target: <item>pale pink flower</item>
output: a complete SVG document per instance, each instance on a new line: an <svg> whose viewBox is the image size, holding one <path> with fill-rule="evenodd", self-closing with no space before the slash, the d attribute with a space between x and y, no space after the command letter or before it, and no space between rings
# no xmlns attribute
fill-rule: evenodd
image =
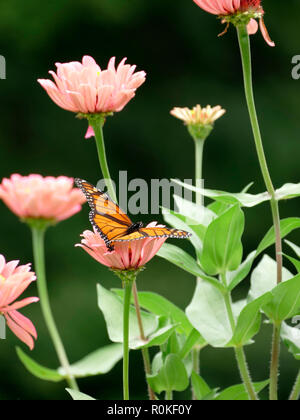
<svg viewBox="0 0 300 420"><path fill-rule="evenodd" d="M248 33L251 35L255 34L258 30L258 25L255 19L259 19L260 27L263 36L265 40L269 46L274 47L275 43L271 40L265 25L263 17L265 13L261 4L261 0L193 0L196 4L204 10L212 14L217 15L224 17L237 14L238 13L244 13L252 16L252 17L248 25Z"/></svg>
<svg viewBox="0 0 300 420"><path fill-rule="evenodd" d="M108 251L104 241L96 230L94 228L94 232L87 230L83 232L81 243L76 245L82 248L96 260L100 263L112 269L121 270L132 270L141 268L154 257L166 240L168 238L146 238L138 240L125 242L114 242L114 251ZM162 225L157 225L156 222L152 222L146 227L162 227Z"/></svg>
<svg viewBox="0 0 300 420"><path fill-rule="evenodd" d="M145 82L146 73L142 71L135 73L136 66L125 64L126 58L121 61L117 68L115 68L115 57L111 58L107 69L102 70L92 57L88 56L84 56L82 62L56 63L57 73L50 71L49 73L53 76L54 82L47 79L39 79L38 81L47 92L51 99L59 106L64 109L77 113L89 114L118 112L122 110L125 106L135 95L135 90Z"/></svg>
<svg viewBox="0 0 300 420"><path fill-rule="evenodd" d="M183 121L187 125L213 125L215 121L223 116L227 112L219 105L212 108L209 104L205 107L201 107L201 105L197 105L191 109L186 107L184 108L176 107L171 110L171 115Z"/></svg>
<svg viewBox="0 0 300 420"><path fill-rule="evenodd" d="M7 263L3 255L0 254L0 315L4 315L8 326L14 334L32 350L34 347L34 342L33 338L37 340L37 333L35 328L31 321L20 313L17 310L26 306L32 303L38 302L39 298L35 297L31 297L15 302L15 301L27 288L36 278L35 273L31 272L31 265L18 266L19 261L11 261Z"/></svg>
<svg viewBox="0 0 300 420"><path fill-rule="evenodd" d="M81 210L82 204L86 201L82 192L78 189L73 187L74 182L73 178L69 178L62 176L56 178L52 177L42 177L41 175L33 174L26 176L22 176L18 174L14 174L8 179L5 177L0 185L0 197L12 212L23 219L44 219L56 222L69 218Z"/></svg>

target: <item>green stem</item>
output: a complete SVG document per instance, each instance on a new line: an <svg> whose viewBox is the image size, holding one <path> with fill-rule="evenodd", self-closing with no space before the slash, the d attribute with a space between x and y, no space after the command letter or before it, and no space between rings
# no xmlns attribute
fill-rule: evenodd
<svg viewBox="0 0 300 420"><path fill-rule="evenodd" d="M278 399L278 383L279 369L280 347L280 343L281 339L280 335L281 329L281 324L276 325L275 323L273 329L272 353L272 354L270 374L270 400L273 401L277 401Z"/></svg>
<svg viewBox="0 0 300 420"><path fill-rule="evenodd" d="M295 401L299 400L300 394L300 369L297 377L296 380L296 381L291 394L289 400L291 401Z"/></svg>
<svg viewBox="0 0 300 420"><path fill-rule="evenodd" d="M195 144L195 167L196 187L202 188L201 184L203 175L203 153L205 141L205 139L200 139L194 138ZM202 194L197 192L196 195L196 204L199 205L203 205L203 196Z"/></svg>
<svg viewBox="0 0 300 420"><path fill-rule="evenodd" d="M250 374L246 359L245 353L243 347L238 347L236 348L235 349L235 353L241 377L244 383L246 389L251 400L256 401L258 400L258 397L253 385Z"/></svg>
<svg viewBox="0 0 300 420"><path fill-rule="evenodd" d="M165 400L172 400L173 398L173 394L172 390L168 390L167 392L166 390L165 396Z"/></svg>
<svg viewBox="0 0 300 420"><path fill-rule="evenodd" d="M241 54L243 68L245 92L254 138L259 162L264 181L268 192L271 198L271 205L273 221L276 239L276 250L277 272L277 284L281 283L282 279L282 250L280 226L280 219L278 203L276 198L275 191L268 168L264 150L255 104L252 80L252 74L251 53L249 36L245 24L237 27L238 36Z"/></svg>
<svg viewBox="0 0 300 420"><path fill-rule="evenodd" d="M205 140L205 138L198 138L194 135L193 137L195 144L195 186L201 188L204 186L201 184L203 177L203 155ZM200 358L201 348L195 346L192 351L193 369L196 373L200 374ZM203 196L200 192L196 192L196 204L202 207L203 203ZM196 400L196 395L194 390L192 386L192 396L193 400ZM201 281L201 279L197 277L197 282Z"/></svg>
<svg viewBox="0 0 300 420"><path fill-rule="evenodd" d="M38 288L41 306L44 318L55 348L59 360L66 376L66 380L71 388L74 390L79 390L75 379L70 372L70 365L61 339L56 326L50 305L46 280L44 245L44 239L45 229L39 229L32 227L33 249L36 273L37 277L37 286Z"/></svg>
<svg viewBox="0 0 300 420"><path fill-rule="evenodd" d="M131 296L133 281L125 281L124 307L123 310L123 396L124 400L129 400L129 328L130 308Z"/></svg>
<svg viewBox="0 0 300 420"><path fill-rule="evenodd" d="M254 401L258 400L258 397L253 385L251 377L247 363L245 353L243 347L237 347L234 349L238 366L241 378L244 384L250 399ZM230 292L227 291L224 295L224 299L227 312L232 331L234 334L236 324L232 308L232 301ZM223 283L226 288L227 286L226 275L222 273L221 278Z"/></svg>
<svg viewBox="0 0 300 420"><path fill-rule="evenodd" d="M280 220L279 207L274 188L268 168L264 151L261 134L259 126L254 97L252 79L252 74L251 53L249 36L247 30L246 25L239 25L237 29L242 61L244 78L245 92L251 123L259 162L264 181L270 197L271 208L275 235L275 243L277 267L277 284L282 283L282 246L280 226ZM271 360L271 365L270 380L272 385L270 388L270 397L275 398L275 393L277 396L279 365L279 359L280 337L277 330L282 328L280 324L274 330Z"/></svg>
<svg viewBox="0 0 300 420"><path fill-rule="evenodd" d="M138 322L140 334L140 337L142 341L146 342L146 337L145 337L140 308L138 297L136 282L134 282L133 285L133 291L135 306ZM147 375L151 375L151 365L149 352L148 348L142 348L142 353L146 378L147 381ZM148 385L147 384L148 388L149 399L152 400L156 400L155 394L153 390L151 388L149 384Z"/></svg>
<svg viewBox="0 0 300 420"><path fill-rule="evenodd" d="M199 375L201 374L200 369L200 357L201 349L197 347L194 347L192 351L192 355L193 371ZM197 400L197 398L195 390L192 385L192 400Z"/></svg>
<svg viewBox="0 0 300 420"><path fill-rule="evenodd" d="M95 119L90 119L89 122L93 129L94 130L97 149L99 161L101 169L110 197L113 201L117 202L116 194L112 180L109 171L106 155L104 139L103 131L103 127L105 119L104 117L102 118L99 117Z"/></svg>

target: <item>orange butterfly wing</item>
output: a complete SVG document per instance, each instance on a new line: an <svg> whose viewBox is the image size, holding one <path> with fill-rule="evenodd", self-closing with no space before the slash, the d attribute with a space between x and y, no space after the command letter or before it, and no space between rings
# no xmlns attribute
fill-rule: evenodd
<svg viewBox="0 0 300 420"><path fill-rule="evenodd" d="M136 240L148 238L174 238L183 239L187 238L191 236L191 234L185 231L164 227L144 227L146 228L141 228L137 231L120 237L112 242L119 242Z"/></svg>
<svg viewBox="0 0 300 420"><path fill-rule="evenodd" d="M122 209L109 198L107 194L99 190L91 184L86 181L77 178L74 183L83 191L91 208L90 217L90 222L97 230L104 241L108 249L112 251L114 249L112 244L118 242L124 242L138 240L148 238L187 238L191 236L191 234L187 232L175 229L164 227L142 227L128 234L128 229L132 226L132 222L128 216L124 213Z"/></svg>
<svg viewBox="0 0 300 420"><path fill-rule="evenodd" d="M91 184L86 181L80 179L76 179L75 182L78 187L82 190L91 208L90 216L90 222L97 230L105 242L108 249L112 250L113 248L110 244L112 240L120 236L124 235L132 224L132 222L128 216L122 211L122 209L109 198L107 194L99 190Z"/></svg>

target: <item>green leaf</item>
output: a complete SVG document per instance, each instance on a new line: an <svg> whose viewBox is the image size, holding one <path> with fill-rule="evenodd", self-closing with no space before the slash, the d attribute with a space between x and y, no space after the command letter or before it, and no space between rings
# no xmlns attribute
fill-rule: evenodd
<svg viewBox="0 0 300 420"><path fill-rule="evenodd" d="M196 204L179 196L174 195L174 199L179 211L177 212L185 217L185 222L191 227L196 221L196 225L201 225L207 227L212 221L216 216L213 211L210 210L204 206Z"/></svg>
<svg viewBox="0 0 300 420"><path fill-rule="evenodd" d="M186 218L180 214L168 209L163 208L163 216L166 223L177 229L179 229L187 231L193 234L190 238L189 238L194 247L197 252L200 252L202 249L202 241L198 236L193 229L195 227L199 224L194 221L190 221L191 227L190 225L186 223Z"/></svg>
<svg viewBox="0 0 300 420"><path fill-rule="evenodd" d="M77 378L82 378L90 376L94 376L107 373L112 370L115 365L122 359L123 355L123 346L120 344L112 344L101 348L92 353L76 363L70 366L70 373ZM64 372L63 368L59 368L59 373L64 376Z"/></svg>
<svg viewBox="0 0 300 420"><path fill-rule="evenodd" d="M288 218L280 221L280 225L281 237L282 238L286 237L289 233L296 229L300 228L300 218ZM272 227L267 233L259 245L257 249L257 255L259 254L269 247L275 243L275 234L274 227Z"/></svg>
<svg viewBox="0 0 300 420"><path fill-rule="evenodd" d="M277 263L271 258L265 254L257 266L253 271L251 277L251 285L248 297L249 300L253 300L258 298L268 292L272 291L276 287L277 283ZM286 269L284 267L282 273L283 277L283 281L293 278L293 274Z"/></svg>
<svg viewBox="0 0 300 420"><path fill-rule="evenodd" d="M287 240L285 240L285 243L291 247L297 256L299 259L300 257L300 247Z"/></svg>
<svg viewBox="0 0 300 420"><path fill-rule="evenodd" d="M177 354L169 354L166 358L160 370L155 374L151 375L147 375L147 379L149 384L153 390L157 393L161 393L163 391L183 391L187 388L189 384L189 379L184 364Z"/></svg>
<svg viewBox="0 0 300 420"><path fill-rule="evenodd" d="M147 343L143 343L140 339L140 343L138 340L134 348L139 349L151 347L156 346L160 346L164 344L175 331L176 329L176 325L172 325L168 324L170 325L165 325L159 326L158 330L152 334L147 337Z"/></svg>
<svg viewBox="0 0 300 420"><path fill-rule="evenodd" d="M216 288L209 283L204 281L198 281L193 299L187 308L186 311L187 316L193 326L202 336L206 341L208 343L214 347L226 347L226 344L232 339L232 331L226 308L223 294Z"/></svg>
<svg viewBox="0 0 300 420"><path fill-rule="evenodd" d="M196 345L200 348L204 348L207 344L203 337L201 335L197 330L193 328L191 332L187 338L180 352L180 356L183 360L187 356Z"/></svg>
<svg viewBox="0 0 300 420"><path fill-rule="evenodd" d="M300 328L295 326L296 327L291 327L286 324L287 323L282 323L281 336L282 339L284 343L287 347L290 353L291 352L292 353L296 360L300 360ZM299 319L295 320L295 325L297 321L300 323L300 316Z"/></svg>
<svg viewBox="0 0 300 420"><path fill-rule="evenodd" d="M120 297L119 297L114 293L107 290L98 283L97 289L98 293L98 305L103 314L105 319L109 337L112 342L123 343L123 303ZM140 339L139 328L135 308L131 307L130 309L129 332L129 348L134 349L147 344ZM148 339L149 336L157 331L159 325L159 321L158 317L147 312L141 311L141 314L145 335Z"/></svg>
<svg viewBox="0 0 300 420"><path fill-rule="evenodd" d="M17 347L16 350L18 356L20 360L26 369L34 376L40 379L51 382L58 382L63 381L65 377L56 370L49 369L39 364L27 355L20 349L22 348Z"/></svg>
<svg viewBox="0 0 300 420"><path fill-rule="evenodd" d="M300 307L300 275L297 276L280 284L276 287L271 292L273 296L272 301L263 307L264 312L266 313L268 317L272 319L275 323L279 323L283 321L291 318L299 313Z"/></svg>
<svg viewBox="0 0 300 420"><path fill-rule="evenodd" d="M275 191L275 195L277 200L282 200L295 198L300 196L300 183L296 184L292 183L287 183L280 188Z"/></svg>
<svg viewBox="0 0 300 420"><path fill-rule="evenodd" d="M223 203L219 201L215 201L208 205L207 208L214 212L214 213L218 216L225 212L230 206L229 204Z"/></svg>
<svg viewBox="0 0 300 420"><path fill-rule="evenodd" d="M233 271L227 273L227 276L228 290L231 291L236 287L246 278L250 271L254 261L256 255L256 251L253 251L253 252L249 254L246 260L239 266L237 270Z"/></svg>
<svg viewBox="0 0 300 420"><path fill-rule="evenodd" d="M228 346L239 347L249 344L249 341L259 332L261 323L261 307L267 303L272 299L272 294L269 292L257 299L248 304L244 307L239 315L235 331L233 337Z"/></svg>
<svg viewBox="0 0 300 420"><path fill-rule="evenodd" d="M191 377L192 387L195 394L197 400L202 400L206 397L211 394L212 390L211 389L202 377L198 375L195 371L193 371Z"/></svg>
<svg viewBox="0 0 300 420"><path fill-rule="evenodd" d="M201 194L206 197L208 197L214 200L219 201L226 204L235 204L239 203L240 206L245 207L253 207L270 200L270 195L266 192L259 194L254 195L246 193L232 193L221 191L199 188L193 186L174 179L172 181L182 186L187 189Z"/></svg>
<svg viewBox="0 0 300 420"><path fill-rule="evenodd" d="M165 243L158 252L157 255L176 265L182 269L186 271L195 276L201 275L201 270L195 259L186 252L180 248L176 246L171 244Z"/></svg>
<svg viewBox="0 0 300 420"><path fill-rule="evenodd" d="M211 283L216 287L220 289L220 290L224 290L224 286L215 278L207 275L203 272L196 261L188 254L180 248L174 245L165 243L158 252L157 255L165 259L188 272L193 275Z"/></svg>
<svg viewBox="0 0 300 420"><path fill-rule="evenodd" d="M300 274L300 261L296 259L285 254L283 254L294 266L298 274L299 272Z"/></svg>
<svg viewBox="0 0 300 420"><path fill-rule="evenodd" d="M203 249L200 261L204 271L210 275L214 275L229 271L232 271L237 269L241 263L243 250L241 239L244 229L244 214L238 205L233 206L211 223L207 229L204 240Z"/></svg>
<svg viewBox="0 0 300 420"><path fill-rule="evenodd" d="M91 397L86 394L67 388L66 389L66 390L70 395L74 401L88 401L94 400L95 402L95 399Z"/></svg>
<svg viewBox="0 0 300 420"><path fill-rule="evenodd" d="M219 396L215 399L217 400L222 401L245 401L249 400L249 397L244 384L240 384L242 385L236 385L228 388L221 392ZM268 386L269 382L269 380L266 381L257 383L254 383L254 387L256 392L258 393L260 392Z"/></svg>
<svg viewBox="0 0 300 420"><path fill-rule="evenodd" d="M117 344L113 344L102 348L92 353L76 363L70 366L70 373L77 378L81 378L108 373L123 357L123 352L122 345ZM59 382L65 379L66 374L63 368L61 367L56 370L49 369L39 364L27 355L19 348L16 349L19 358L28 371L33 375L43 380L53 382Z"/></svg>
<svg viewBox="0 0 300 420"><path fill-rule="evenodd" d="M171 318L174 323L178 324L176 328L178 332L186 334L188 336L193 328L186 315L183 310L182 310L165 298L155 293L149 292L138 292L139 303L141 307L156 315ZM123 289L112 289L123 299L124 293ZM132 296L132 302L134 299Z"/></svg>

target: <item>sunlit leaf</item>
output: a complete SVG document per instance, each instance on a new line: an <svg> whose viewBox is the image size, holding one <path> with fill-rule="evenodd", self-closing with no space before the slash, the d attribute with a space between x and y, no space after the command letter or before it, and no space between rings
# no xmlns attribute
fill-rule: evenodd
<svg viewBox="0 0 300 420"><path fill-rule="evenodd" d="M123 355L123 346L120 344L112 344L107 346L106 346L99 349L85 357L81 360L74 364L70 365L70 373L74 376L78 378L82 378L101 374L105 374L112 370L115 365L122 359ZM63 375L64 373L63 368L59 368L59 373Z"/></svg>
<svg viewBox="0 0 300 420"><path fill-rule="evenodd" d="M300 307L300 275L297 276L280 284L274 288L271 292L273 296L272 300L268 304L263 307L264 312L276 323L279 323L283 321L291 318L299 313Z"/></svg>
<svg viewBox="0 0 300 420"><path fill-rule="evenodd" d="M64 375L60 374L57 370L47 368L43 366L36 362L30 357L21 350L21 348L17 347L16 350L18 356L21 361L27 370L34 376L40 379L51 382L59 382L63 380L64 380Z"/></svg>
<svg viewBox="0 0 300 420"><path fill-rule="evenodd" d="M206 275L201 269L198 264L196 260L195 260L187 253L180 248L174 245L165 243L158 252L157 255L165 259L183 269L193 275L211 283L216 287L221 290L225 290L223 286L216 278Z"/></svg>
<svg viewBox="0 0 300 420"><path fill-rule="evenodd" d="M248 297L250 301L258 298L268 292L272 291L276 287L277 283L277 265L276 261L271 258L265 254L257 266L253 271L251 275L251 285ZM283 282L292 278L293 278L293 274L288 271L287 269L283 268L282 274L283 278Z"/></svg>
<svg viewBox="0 0 300 420"><path fill-rule="evenodd" d="M269 292L257 299L246 305L242 310L238 318L234 334L232 339L228 345L237 347L247 345L252 338L259 332L261 323L261 307L267 303L272 299L272 294Z"/></svg>
<svg viewBox="0 0 300 420"><path fill-rule="evenodd" d="M216 400L223 401L245 401L249 400L249 396L247 392L244 384L240 384L242 385L237 385L230 387L226 389L220 393ZM260 392L268 386L269 382L269 380L266 381L257 383L253 383L255 391L258 393Z"/></svg>
<svg viewBox="0 0 300 420"><path fill-rule="evenodd" d="M283 321L281 331L281 337L284 343L287 347L290 352L292 353L296 360L300 360L300 327L299 329L300 323L300 317L298 317L293 321L295 322L295 326L293 327L289 326L285 323Z"/></svg>
<svg viewBox="0 0 300 420"><path fill-rule="evenodd" d="M192 386L194 392L197 400L202 400L209 396L213 391L208 385L202 377L195 372L193 371L191 376Z"/></svg>
<svg viewBox="0 0 300 420"><path fill-rule="evenodd" d="M179 332L184 333L188 336L193 328L186 315L183 310L179 308L167 299L155 293L151 292L138 292L138 297L140 306L145 309L154 314L160 316L164 316L169 318L176 324L178 324L176 328ZM113 289L113 291L123 298L124 294L124 289ZM132 296L132 302L134 302L134 298Z"/></svg>
<svg viewBox="0 0 300 420"><path fill-rule="evenodd" d="M281 237L282 238L286 237L289 233L296 229L300 228L300 218L288 218L280 221L280 225ZM257 255L259 254L269 247L275 243L275 234L274 227L272 227L267 233L259 245L257 249Z"/></svg>
<svg viewBox="0 0 300 420"><path fill-rule="evenodd" d="M235 205L230 208L220 216L213 221L208 227L205 235L202 254L200 259L201 265L206 273L210 275L214 275L237 269L241 263L243 250L241 239L244 229L244 215L239 206Z"/></svg>
<svg viewBox="0 0 300 420"><path fill-rule="evenodd" d="M95 399L91 397L86 394L67 388L66 389L66 390L70 395L74 401L95 401Z"/></svg>
<svg viewBox="0 0 300 420"><path fill-rule="evenodd" d="M253 207L270 200L270 195L266 192L259 194L254 195L246 193L232 193L221 191L199 188L193 186L174 179L172 181L191 191L197 192L201 194L206 197L208 197L214 200L219 201L226 204L235 204L239 203L240 206L245 207Z"/></svg>
<svg viewBox="0 0 300 420"><path fill-rule="evenodd" d="M194 296L186 311L188 318L194 327L208 343L214 347L226 347L226 345L231 339L233 334L227 312L223 293L209 283L204 281L198 281L197 284Z"/></svg>
<svg viewBox="0 0 300 420"><path fill-rule="evenodd" d="M155 374L151 375L147 375L147 380L151 387L155 392L160 393L163 391L183 391L187 388L189 384L189 380L184 363L182 361L178 355L174 354L169 354L166 358L160 370Z"/></svg>

